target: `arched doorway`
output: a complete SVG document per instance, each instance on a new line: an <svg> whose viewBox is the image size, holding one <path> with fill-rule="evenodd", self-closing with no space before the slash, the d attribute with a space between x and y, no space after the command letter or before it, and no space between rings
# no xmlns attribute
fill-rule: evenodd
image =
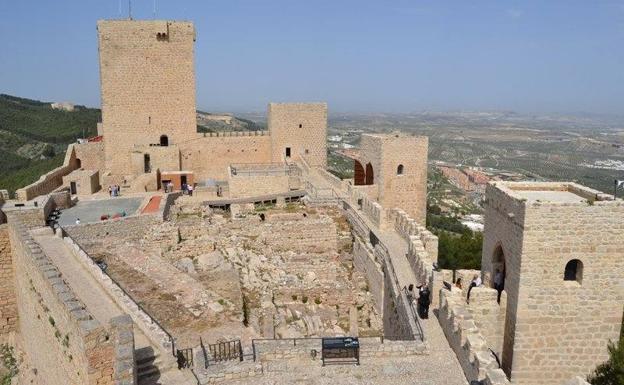
<svg viewBox="0 0 624 385"><path fill-rule="evenodd" d="M366 185L370 185L374 184L374 173L373 168L371 163L367 163L366 165L365 176L365 183Z"/></svg>
<svg viewBox="0 0 624 385"><path fill-rule="evenodd" d="M364 185L365 183L365 173L364 168L360 162L356 160L354 160L354 184L357 185Z"/></svg>
<svg viewBox="0 0 624 385"><path fill-rule="evenodd" d="M491 287L496 288L497 274L500 273L502 277L502 282L499 282L504 286L505 275L506 271L505 258L504 252L501 244L498 244L495 249L492 258L491 279L492 277L491 283Z"/></svg>
<svg viewBox="0 0 624 385"><path fill-rule="evenodd" d="M169 142L168 141L168 136L166 135L161 135L160 140L160 146L168 146Z"/></svg>

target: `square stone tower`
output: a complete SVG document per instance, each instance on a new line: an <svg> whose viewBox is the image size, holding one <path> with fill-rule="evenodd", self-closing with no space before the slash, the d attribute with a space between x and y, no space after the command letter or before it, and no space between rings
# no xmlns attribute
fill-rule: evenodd
<svg viewBox="0 0 624 385"><path fill-rule="evenodd" d="M194 51L195 31L192 23L172 21L100 20L97 24L99 49L102 113L102 132L104 139L106 169L117 176L136 173L132 166L131 153L136 147L153 145L172 146L196 136L195 80L194 75Z"/></svg>
<svg viewBox="0 0 624 385"><path fill-rule="evenodd" d="M613 201L611 197L594 190L572 183L553 183L495 182L487 186L482 270L485 277L484 282L491 285L494 273L498 269L505 274L504 286L507 296L506 315L503 342L502 367L514 384L529 385L557 385L577 375L584 377L608 359L607 341L619 339L624 302L624 200Z"/></svg>
<svg viewBox="0 0 624 385"><path fill-rule="evenodd" d="M271 139L272 157L272 162L282 162L290 160L299 160L302 156L312 166L326 167L327 163L327 103L270 103L268 107L268 127Z"/></svg>
<svg viewBox="0 0 624 385"><path fill-rule="evenodd" d="M357 160L354 159L355 185L375 185L375 189L368 194L375 192L370 198L376 199L385 209L400 208L406 212L414 219L424 225L426 216L427 169L428 149L428 138L423 136L416 136L398 133L390 134L362 134Z"/></svg>

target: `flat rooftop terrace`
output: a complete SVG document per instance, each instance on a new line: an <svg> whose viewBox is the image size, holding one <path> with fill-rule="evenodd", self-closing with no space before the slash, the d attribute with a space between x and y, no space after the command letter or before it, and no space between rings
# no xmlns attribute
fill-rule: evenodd
<svg viewBox="0 0 624 385"><path fill-rule="evenodd" d="M588 201L612 201L613 197L609 195L582 185L570 182L494 182L493 185L515 199L525 201L529 203L541 202L546 203L554 203L583 204Z"/></svg>

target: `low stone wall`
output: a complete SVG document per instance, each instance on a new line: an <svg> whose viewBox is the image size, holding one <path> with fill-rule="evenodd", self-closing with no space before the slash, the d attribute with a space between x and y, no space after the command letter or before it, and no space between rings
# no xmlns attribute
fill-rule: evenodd
<svg viewBox="0 0 624 385"><path fill-rule="evenodd" d="M471 292L470 304L466 305L475 322L476 326L485 339L488 347L494 351L498 357L502 358L502 351L506 309L507 296L505 290L501 294L501 298L500 305L497 301L497 290L481 286L473 288Z"/></svg>
<svg viewBox="0 0 624 385"><path fill-rule="evenodd" d="M11 252L11 247L9 238L8 225L4 224L0 226L0 336L17 330L18 318L15 288L15 283Z"/></svg>
<svg viewBox="0 0 624 385"><path fill-rule="evenodd" d="M287 192L290 190L289 181L290 177L285 173L282 175L240 175L232 176L231 173L228 179L230 196L232 198L238 198L277 194Z"/></svg>
<svg viewBox="0 0 624 385"><path fill-rule="evenodd" d="M254 343L257 361L263 362L277 360L283 360L296 359L304 361L309 360L310 365L314 365L316 361L320 360L322 348L320 338L314 338L310 339L300 339L294 340L290 339L276 340L255 340ZM391 340L387 338L375 337L359 337L360 349L360 357L364 360L368 358L378 357L403 357L429 354L426 344L415 340ZM317 356L313 360L312 353L313 349L317 352Z"/></svg>
<svg viewBox="0 0 624 385"><path fill-rule="evenodd" d="M64 227L65 232L72 238L79 243L93 239L97 239L100 235L115 234L122 238L132 242L141 240L147 231L154 225L160 222L159 216L150 215L140 215L138 216L132 216L99 222L79 225L73 225Z"/></svg>
<svg viewBox="0 0 624 385"><path fill-rule="evenodd" d="M9 218L9 230L12 252L14 259L17 305L19 316L19 329L21 333L24 347L32 367L37 369L37 376L49 385L82 384L122 384L114 378L127 378L127 371L134 371L134 362L121 357L118 353L123 346L115 343L113 336L118 325L101 325L77 298L70 287L65 283L58 269L45 254L29 233L27 226L20 222L19 214Z"/></svg>
<svg viewBox="0 0 624 385"><path fill-rule="evenodd" d="M134 300L130 297L104 272L99 267L80 246L68 235L63 238L73 251L76 258L98 283L109 295L122 310L129 315L134 322L155 346L162 346L164 351L169 352L172 348L172 343L166 331L153 321L151 317L142 309L137 304Z"/></svg>
<svg viewBox="0 0 624 385"><path fill-rule="evenodd" d="M353 263L356 270L360 272L365 276L369 286L369 292L372 293L374 300L375 308L379 314L382 314L384 295L384 273L381 264L375 259L374 252L369 243L366 242L356 235L353 244Z"/></svg>
<svg viewBox="0 0 624 385"><path fill-rule="evenodd" d="M470 312L465 306L466 302L461 290L453 287L451 291L444 289L440 289L440 300L438 320L443 330L449 344L454 351L468 381L481 381L485 384L492 385L510 385L509 381L489 350L486 340L480 332L473 317Z"/></svg>

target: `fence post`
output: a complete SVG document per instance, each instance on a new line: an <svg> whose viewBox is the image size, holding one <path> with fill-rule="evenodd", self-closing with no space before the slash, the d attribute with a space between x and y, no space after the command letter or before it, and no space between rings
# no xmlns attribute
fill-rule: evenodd
<svg viewBox="0 0 624 385"><path fill-rule="evenodd" d="M243 362L244 356L243 358L243 354L242 345L240 341L238 343L239 352L240 362Z"/></svg>
<svg viewBox="0 0 624 385"><path fill-rule="evenodd" d="M253 361L256 362L256 353L255 340L252 340L252 347L253 357Z"/></svg>

